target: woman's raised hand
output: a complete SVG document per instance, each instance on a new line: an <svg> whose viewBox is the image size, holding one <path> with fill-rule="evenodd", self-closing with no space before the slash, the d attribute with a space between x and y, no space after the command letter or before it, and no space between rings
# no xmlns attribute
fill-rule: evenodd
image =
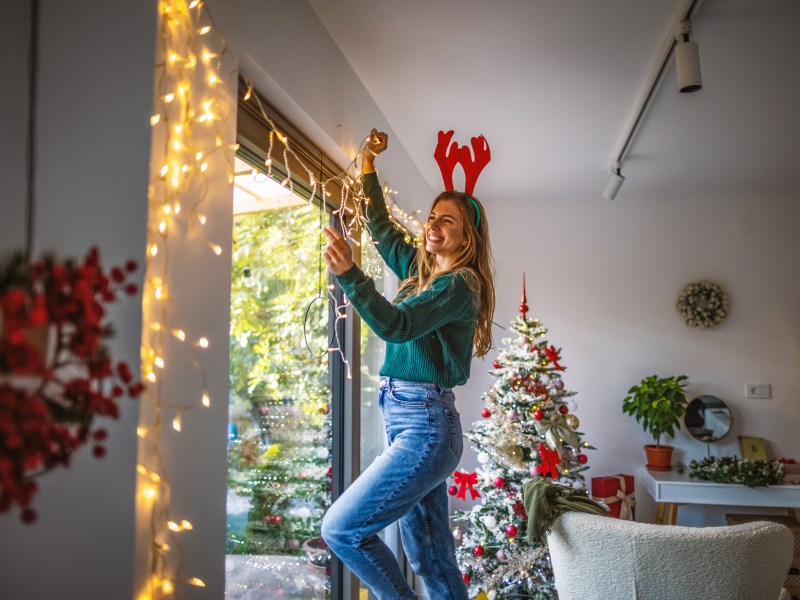
<svg viewBox="0 0 800 600"><path fill-rule="evenodd" d="M388 134L384 132L380 132L373 128L370 133L364 147L363 153L364 165L366 168L366 172L370 172L374 171L373 164L374 158L388 148Z"/></svg>
<svg viewBox="0 0 800 600"><path fill-rule="evenodd" d="M352 254L352 250L343 236L333 227L327 226L322 230L328 239L328 245L323 255L330 271L336 275L340 275L348 271L353 265Z"/></svg>

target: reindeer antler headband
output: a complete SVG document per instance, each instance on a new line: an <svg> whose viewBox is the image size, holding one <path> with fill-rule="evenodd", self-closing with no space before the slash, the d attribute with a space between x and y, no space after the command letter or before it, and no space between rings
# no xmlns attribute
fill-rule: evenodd
<svg viewBox="0 0 800 600"><path fill-rule="evenodd" d="M433 156L439 165L446 191L454 191L453 178L453 171L457 163L461 164L465 174L465 193L475 209L476 215L475 228L479 228L481 217L479 206L472 196L478 177L491 158L490 148L483 135L471 138L472 152L468 146L460 146L454 141L450 144L454 131L452 130L447 132L439 131L438 136L438 142Z"/></svg>

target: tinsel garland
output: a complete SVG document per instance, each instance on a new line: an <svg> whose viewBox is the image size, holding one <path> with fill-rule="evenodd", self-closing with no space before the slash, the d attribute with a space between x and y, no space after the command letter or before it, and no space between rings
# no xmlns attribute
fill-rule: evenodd
<svg viewBox="0 0 800 600"><path fill-rule="evenodd" d="M690 477L721 483L733 483L740 484L753 488L759 488L780 484L785 476L784 465L778 461L768 461L744 459L736 457L709 457L698 461L690 461Z"/></svg>

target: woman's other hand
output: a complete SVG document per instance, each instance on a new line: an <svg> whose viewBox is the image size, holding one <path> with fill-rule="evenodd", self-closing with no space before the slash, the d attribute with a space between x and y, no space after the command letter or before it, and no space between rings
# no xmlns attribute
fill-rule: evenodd
<svg viewBox="0 0 800 600"><path fill-rule="evenodd" d="M323 255L329 269L333 273L337 275L341 275L353 267L352 250L343 236L333 227L327 226L322 230L328 239L328 245Z"/></svg>

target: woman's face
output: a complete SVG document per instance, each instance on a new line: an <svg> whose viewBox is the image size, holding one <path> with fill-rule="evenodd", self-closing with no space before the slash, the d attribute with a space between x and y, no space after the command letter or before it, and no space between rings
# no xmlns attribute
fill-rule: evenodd
<svg viewBox="0 0 800 600"><path fill-rule="evenodd" d="M435 204L429 215L425 228L425 235L426 251L437 256L437 264L441 267L447 266L457 255L461 250L465 239L462 213L458 202L450 199L443 199Z"/></svg>

